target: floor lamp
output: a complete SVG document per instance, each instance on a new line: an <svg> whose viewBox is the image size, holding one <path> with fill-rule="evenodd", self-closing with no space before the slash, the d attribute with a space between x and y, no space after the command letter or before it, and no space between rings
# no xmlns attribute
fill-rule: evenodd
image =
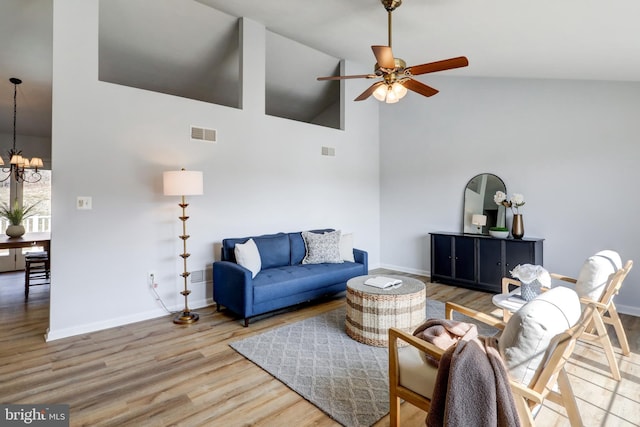
<svg viewBox="0 0 640 427"><path fill-rule="evenodd" d="M187 270L187 259L190 255L187 251L187 246L186 241L190 237L186 232L186 222L189 217L186 214L186 208L188 205L185 200L185 196L199 195L203 195L203 173L200 171L186 171L184 168L179 171L167 171L163 173L163 191L165 196L181 196L181 203L178 204L182 209L182 214L179 218L182 222L182 233L179 237L183 242L183 253L179 255L183 260L183 272L181 275L184 281L184 289L181 293L184 297L184 310L176 315L173 322L177 324L189 324L195 322L199 319L198 313L191 311L188 306L188 296L191 292L188 288L188 277L190 274Z"/></svg>

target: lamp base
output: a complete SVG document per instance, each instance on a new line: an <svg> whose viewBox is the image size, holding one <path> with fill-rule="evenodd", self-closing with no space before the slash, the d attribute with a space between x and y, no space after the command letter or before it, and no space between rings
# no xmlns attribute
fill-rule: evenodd
<svg viewBox="0 0 640 427"><path fill-rule="evenodd" d="M174 323L179 324L190 324L195 322L198 321L199 317L198 313L190 311L188 312L184 311L180 313L176 315L176 316L173 320Z"/></svg>

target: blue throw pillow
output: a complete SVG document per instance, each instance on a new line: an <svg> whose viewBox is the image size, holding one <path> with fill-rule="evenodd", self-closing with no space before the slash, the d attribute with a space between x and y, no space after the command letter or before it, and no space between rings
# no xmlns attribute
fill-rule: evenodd
<svg viewBox="0 0 640 427"><path fill-rule="evenodd" d="M262 270L270 268L285 266L289 265L290 261L290 247L288 234L283 233L277 233L279 234L258 236L253 238L260 254Z"/></svg>

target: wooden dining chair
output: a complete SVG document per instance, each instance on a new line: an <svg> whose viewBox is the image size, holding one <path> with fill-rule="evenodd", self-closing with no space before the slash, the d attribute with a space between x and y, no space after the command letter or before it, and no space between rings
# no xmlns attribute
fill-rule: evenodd
<svg viewBox="0 0 640 427"><path fill-rule="evenodd" d="M44 251L38 252L30 252L25 255L25 300L29 295L29 290L31 286L50 284L50 261L48 252Z"/></svg>
<svg viewBox="0 0 640 427"><path fill-rule="evenodd" d="M535 426L534 415L535 409L547 399L564 407L572 427L583 425L565 366L574 349L576 341L583 333L591 320L595 307L591 305L581 312L577 293L567 288L559 288L529 302L506 323L493 317L450 302L445 304L445 317L452 320L454 310L470 318L502 330L499 340L500 353L508 372L510 385L518 415L523 426ZM427 412L431 409L433 390L438 369L426 362L423 352L439 361L445 351L428 342L395 328L389 328L389 370L390 426L400 426L400 415L401 399ZM539 349L533 353L530 345L535 342ZM554 333L553 328L563 329Z"/></svg>

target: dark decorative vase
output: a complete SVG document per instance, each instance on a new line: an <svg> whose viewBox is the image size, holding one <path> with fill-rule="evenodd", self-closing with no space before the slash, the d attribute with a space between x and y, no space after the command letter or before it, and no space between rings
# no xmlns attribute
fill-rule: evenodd
<svg viewBox="0 0 640 427"><path fill-rule="evenodd" d="M514 214L513 216L512 229L512 237L515 239L522 239L524 235L524 228L522 214Z"/></svg>

